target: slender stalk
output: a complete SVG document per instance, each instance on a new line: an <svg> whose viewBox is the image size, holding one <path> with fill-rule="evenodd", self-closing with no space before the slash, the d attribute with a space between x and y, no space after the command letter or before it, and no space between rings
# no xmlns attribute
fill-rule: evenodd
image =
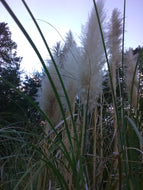
<svg viewBox="0 0 143 190"><path fill-rule="evenodd" d="M101 95L100 100L100 105L101 103L100 110L100 136L101 140L100 153L100 157L103 158L103 146L104 142L103 131L103 121L102 123L103 119L103 95ZM102 185L103 176L103 170L101 171L100 180L100 184L102 184L101 186L101 190L103 189L103 184Z"/></svg>
<svg viewBox="0 0 143 190"><path fill-rule="evenodd" d="M119 169L119 190L123 189L122 188L122 168L121 155L119 153L118 157Z"/></svg>
<svg viewBox="0 0 143 190"><path fill-rule="evenodd" d="M94 112L94 122L93 137L93 189L96 189L96 185L95 187L96 183L96 165L97 167L96 158L96 152L97 146L96 148L97 144L97 125L96 127L97 121L97 107L96 105Z"/></svg>
<svg viewBox="0 0 143 190"><path fill-rule="evenodd" d="M125 130L124 127L124 85L123 87L124 79L124 49L125 33L125 24L126 8L126 0L124 0L124 6L123 11L124 9L123 16L123 25L122 40L122 65L121 78L122 82L121 89L121 122L123 132ZM124 143L125 139L123 138L122 137L120 144L121 142L121 145L122 149L124 145L125 147L125 141Z"/></svg>
<svg viewBox="0 0 143 190"><path fill-rule="evenodd" d="M86 153L86 147L87 149L86 145L87 139L87 134L88 120L88 106L89 96L89 92L90 86L88 89L87 100L87 102L85 106L84 107L84 116L83 120L84 118L84 123L82 131L82 139L81 152L82 150L81 155L83 155L83 157Z"/></svg>
<svg viewBox="0 0 143 190"><path fill-rule="evenodd" d="M140 52L138 57L137 60L135 68L133 75L132 84L131 86L131 90L130 95L131 93L130 100L130 105L132 105L133 94L134 84L135 79L138 65L143 54L143 50L142 48L141 52ZM131 111L131 110L130 109L130 111Z"/></svg>
<svg viewBox="0 0 143 190"><path fill-rule="evenodd" d="M125 16L126 16L126 0L124 0L124 7L123 10L124 10L124 13L123 13L123 37L122 37L122 72L124 71L124 41L125 41ZM122 76L122 77L124 77ZM123 78L122 79L123 79Z"/></svg>
<svg viewBox="0 0 143 190"><path fill-rule="evenodd" d="M102 106L103 98L101 94L100 102L101 106L100 107L100 132L101 144L101 148L100 155L102 159L103 155L103 145L104 141L102 140L104 140L103 135L103 124L102 120L103 114L103 104Z"/></svg>

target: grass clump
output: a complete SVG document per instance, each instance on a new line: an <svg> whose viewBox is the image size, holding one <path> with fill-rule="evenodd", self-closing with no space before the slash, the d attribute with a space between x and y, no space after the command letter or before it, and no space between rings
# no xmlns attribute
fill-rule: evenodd
<svg viewBox="0 0 143 190"><path fill-rule="evenodd" d="M44 74L41 85L38 92L37 98L39 102L39 106L21 91L16 89L11 83L5 81L6 84L11 86L16 91L27 99L40 113L45 123L44 129L40 133L26 130L22 131L14 127L2 126L0 133L3 139L3 146L10 148L10 153L3 154L1 160L1 182L0 187L4 189L35 189L39 190L54 189L125 189L142 189L143 185L141 182L143 175L142 160L143 162L142 113L142 90L141 86L142 76L142 61L143 55L142 50L137 49L137 54L131 49L124 53L125 9L124 3L124 19L122 20L118 10L114 8L108 28L107 30L105 26L105 14L103 1L93 1L93 8L89 17L82 40L82 44L79 48L74 39L71 31L67 34L63 47L58 42L52 53L34 16L24 0L22 0L38 30L50 56L48 67L43 60L37 48L31 38L7 3L3 0L1 0L2 3L13 18L35 51L44 69ZM107 64L107 71L103 70Z"/></svg>

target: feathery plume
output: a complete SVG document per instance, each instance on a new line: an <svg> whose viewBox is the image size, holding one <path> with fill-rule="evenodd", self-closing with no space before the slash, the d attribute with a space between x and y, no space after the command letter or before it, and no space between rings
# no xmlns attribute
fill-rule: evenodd
<svg viewBox="0 0 143 190"><path fill-rule="evenodd" d="M54 58L59 70L67 92L71 106L73 107L75 103L74 101L77 94L78 85L79 67L78 63L80 63L80 50L78 49L74 40L71 32L69 32L67 36L65 44L63 48L61 48L60 43L57 43L57 45L54 49ZM38 95L38 101L40 106L44 112L48 115L54 126L55 126L60 122L61 118L61 112L58 103L47 76L44 76L41 87L39 90ZM61 84L54 67L52 61L49 61L49 64L48 69L51 75L51 76L56 88L61 100L63 106L66 111L67 109L67 103ZM46 134L49 130L49 126L47 124Z"/></svg>
<svg viewBox="0 0 143 190"><path fill-rule="evenodd" d="M43 111L47 114L53 124L53 125L57 125L61 118L61 112L56 98L50 83L46 74L43 78L42 82L41 87L38 92L38 97L37 97L39 104L39 105ZM48 68L51 75L53 81L60 96L61 98L62 96L61 85L58 77L56 73L55 69L53 65L50 65L49 68ZM50 129L48 124L47 124L45 129L45 133L48 134Z"/></svg>
<svg viewBox="0 0 143 190"><path fill-rule="evenodd" d="M83 54L81 66L80 77L80 97L83 103L86 104L88 98L89 108L91 110L95 107L96 101L102 91L102 69L104 61L104 50L101 37L101 34L98 21L96 14L95 9L93 8L87 24L86 27L85 35L83 38ZM103 24L105 17L103 10L104 5L102 1L98 1L97 4L98 11L102 28L104 32L104 29ZM89 93L89 98L88 96Z"/></svg>
<svg viewBox="0 0 143 190"><path fill-rule="evenodd" d="M120 65L121 61L121 42L122 26L122 21L120 17L120 12L115 8L112 13L111 20L109 26L108 37L107 44L109 49L110 59L111 76L112 76L113 87L115 95L116 97L116 69L118 69Z"/></svg>
<svg viewBox="0 0 143 190"><path fill-rule="evenodd" d="M120 17L120 11L119 13L118 9L114 9L112 13L111 20L109 26L108 36L107 43L109 50L110 58L109 60L110 64L110 68L112 80L113 88L115 97L116 99L116 93L117 79L116 72L119 67L119 66L121 62L121 43L122 25L122 21ZM118 152L118 148L117 143L118 145L117 134L117 118L115 110L115 107L114 109L113 118L114 131L115 135L114 138L114 147L113 151L117 153ZM116 169L117 164L118 164L116 160L114 164L114 165Z"/></svg>
<svg viewBox="0 0 143 190"><path fill-rule="evenodd" d="M65 52L65 57L63 67L61 73L63 77L64 83L68 94L69 100L71 104L72 108L75 103L75 98L78 92L79 76L80 71L81 53L80 48L77 47L76 43L73 38L71 31L70 30L67 36L65 45L63 49L63 52Z"/></svg>

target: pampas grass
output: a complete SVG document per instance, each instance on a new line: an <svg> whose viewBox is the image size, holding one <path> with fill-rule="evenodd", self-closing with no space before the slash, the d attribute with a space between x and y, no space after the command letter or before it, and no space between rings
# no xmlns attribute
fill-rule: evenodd
<svg viewBox="0 0 143 190"><path fill-rule="evenodd" d="M82 46L78 47L70 30L63 43L59 42L54 48L52 53L33 15L23 0L22 0L37 27L51 57L46 66L34 43L5 1L1 0L6 9L7 9L29 41L39 58L44 69L44 74L41 87L38 93L37 98L39 102L39 107L21 92L14 88L11 83L5 82L22 95L40 111L43 120L47 123L42 134L36 134L37 143L30 141L26 142L22 140L21 132L16 131L16 138L11 139L14 145L16 139L20 136L19 144L24 142L25 148L21 147L16 156L15 162L18 168L13 168L17 175L16 184L7 186L3 181L1 187L11 187L17 189L36 189L40 190L53 189L68 189L66 190L95 189L99 190L108 189L117 189L121 190L134 189L135 186L141 189L143 187L140 183L143 173L141 166L142 143L141 128L143 122L141 117L142 111L140 107L136 115L131 111L127 112L131 108L129 98L122 97L124 88L119 85L120 81L126 84L130 92L132 87L129 84L131 83L137 87L137 80L132 81L131 75L135 69L135 64L133 56L130 50L126 53L124 62L126 70L124 72L123 57L121 47L122 25L122 20L120 14L117 9L114 9L107 29L105 21L105 13L103 1L93 1L94 8L92 10L82 36ZM23 159L27 169L21 173L19 172L21 164L17 158ZM106 82L106 89L111 89L107 94L103 87L104 75L108 75L109 82ZM108 72L102 71L107 61ZM1 130L9 141L10 136L6 134L4 130ZM10 160L10 156L2 158L8 162ZM20 154L23 150L26 152L24 156ZM15 132L6 130L7 134ZM119 70L123 70L123 74L121 76ZM24 134L29 136L31 132ZM142 63L141 54L140 53L140 60ZM140 117L140 122L136 121ZM136 155L134 151L139 151ZM122 93L117 94L118 90ZM3 168L6 166L3 162ZM121 105L129 105L127 107ZM132 104L135 105L133 100Z"/></svg>
<svg viewBox="0 0 143 190"><path fill-rule="evenodd" d="M116 88L117 78L116 74L117 70L121 65L121 43L122 25L122 21L119 10L118 9L114 9L112 13L112 14L109 26L108 37L108 42L107 42L109 49L109 53L110 57L109 61L111 70L112 79L113 83L113 87L115 95L116 97Z"/></svg>
<svg viewBox="0 0 143 190"><path fill-rule="evenodd" d="M121 40L122 28L121 17L119 11L116 9L114 9L112 13L111 19L109 27L108 35L108 39L107 43L109 48L109 53L110 57L109 61L110 65L111 73L113 88L115 99L116 99L117 81L117 72L119 68L120 66L121 68ZM117 117L115 109L116 109L114 105L114 114L113 118L114 122L114 131L115 135L114 144L114 150L112 150L116 153L118 152L118 148L117 129L118 131L117 122Z"/></svg>
<svg viewBox="0 0 143 190"><path fill-rule="evenodd" d="M59 106L57 100L53 91L50 83L47 77L48 76L44 76L42 81L41 88L39 91L38 95L39 99L38 97L39 104L41 108L49 117L54 126L55 126L60 122L61 118L61 114ZM63 93L61 91L61 86L58 78L54 68L51 65L50 70L52 77L52 79L55 83L57 89L59 93ZM48 134L49 130L50 130L47 122L46 129L46 134ZM60 94L62 98L63 95L64 94Z"/></svg>
<svg viewBox="0 0 143 190"><path fill-rule="evenodd" d="M83 104L87 104L87 99L88 101L88 106L89 110L95 109L94 108L97 102L97 100L99 96L102 92L102 80L103 76L102 69L105 63L104 50L101 37L98 21L94 8L93 8L90 15L89 19L85 28L84 34L82 38L83 49L83 53L81 66L80 77L80 81L79 88L80 86L80 91L79 95L83 103ZM99 14L102 27L104 25L105 16L104 11L104 6L103 1L98 1L97 4Z"/></svg>
<svg viewBox="0 0 143 190"><path fill-rule="evenodd" d="M80 50L77 46L73 38L71 31L69 31L66 38L64 46L60 48L58 43L57 45L58 46L54 48L54 54L55 54L54 58L58 67L61 76L64 82L65 88L68 93L69 100L73 111L74 113L74 110L75 100L78 93L79 75L80 70L81 54ZM42 110L50 117L52 122L54 126L58 125L62 118L62 114L60 112L60 108L57 101L47 76L45 74L42 81L41 89L40 87L38 94L38 99L37 99ZM56 88L61 100L63 106L66 111L67 113L68 111L68 107L65 96L54 66L51 60L49 63L48 69Z"/></svg>

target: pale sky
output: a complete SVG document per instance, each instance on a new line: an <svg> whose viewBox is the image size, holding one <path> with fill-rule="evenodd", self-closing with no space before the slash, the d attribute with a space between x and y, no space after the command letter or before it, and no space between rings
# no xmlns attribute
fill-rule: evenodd
<svg viewBox="0 0 143 190"><path fill-rule="evenodd" d="M53 25L60 33L64 38L66 33L70 30L72 31L77 41L78 41L81 33L81 26L86 23L92 7L94 2L91 0L26 0L26 1L34 15L36 19L41 19ZM143 0L126 0L126 23L125 44L126 48L133 47L131 48L136 48L138 45L143 46L143 20L142 22L143 14ZM12 33L12 38L18 45L18 50L17 48L18 55L23 57L22 66L26 71L31 71L39 69L39 60L22 33L1 3L0 4L0 22L4 22L8 23L9 28ZM20 0L7 0L6 2L8 3L28 32L37 46L39 50L42 55L44 60L46 60L48 56L48 53L45 48L36 29L23 4ZM58 33L49 25L41 21L38 21L48 43L51 48L58 41L62 41L62 40ZM105 7L107 18L110 18L112 10L117 7L123 15L123 6L124 0L105 0Z"/></svg>

